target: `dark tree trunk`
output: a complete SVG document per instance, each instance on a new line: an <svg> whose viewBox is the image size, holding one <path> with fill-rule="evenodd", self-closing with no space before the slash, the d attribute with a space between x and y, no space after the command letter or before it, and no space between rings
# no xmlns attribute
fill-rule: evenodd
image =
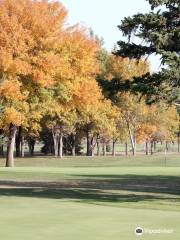
<svg viewBox="0 0 180 240"><path fill-rule="evenodd" d="M151 150L151 155L153 155L153 141L151 141L151 145L150 152Z"/></svg>
<svg viewBox="0 0 180 240"><path fill-rule="evenodd" d="M111 152L112 151L111 148L110 143L108 141L106 144L106 152Z"/></svg>
<svg viewBox="0 0 180 240"><path fill-rule="evenodd" d="M154 141L154 152L156 152L156 141Z"/></svg>
<svg viewBox="0 0 180 240"><path fill-rule="evenodd" d="M115 148L116 140L117 139L113 139L112 150L112 156L115 156L116 154Z"/></svg>
<svg viewBox="0 0 180 240"><path fill-rule="evenodd" d="M94 148L96 144L94 144L94 138L95 137L91 136L91 128L88 124L86 131L87 141L87 150L86 155L89 156L94 156Z"/></svg>
<svg viewBox="0 0 180 240"><path fill-rule="evenodd" d="M92 152L91 143L91 138L90 134L91 136L89 128L87 126L87 133L86 131L87 141L87 151L86 155L88 156L92 156Z"/></svg>
<svg viewBox="0 0 180 240"><path fill-rule="evenodd" d="M21 157L24 157L25 153L24 155L24 136L22 136L21 139Z"/></svg>
<svg viewBox="0 0 180 240"><path fill-rule="evenodd" d="M2 129L0 129L0 138L1 136L0 141L2 141L0 144L0 156L4 157L4 142L3 144L4 133Z"/></svg>
<svg viewBox="0 0 180 240"><path fill-rule="evenodd" d="M21 155L21 136L22 130L21 126L20 126L16 135L16 157L20 157Z"/></svg>
<svg viewBox="0 0 180 240"><path fill-rule="evenodd" d="M7 150L6 165L6 167L13 167L14 165L14 152L15 144L15 140L17 129L17 127L15 125L11 124L10 123L9 134L8 139Z"/></svg>
<svg viewBox="0 0 180 240"><path fill-rule="evenodd" d="M103 147L102 148L103 152L103 156L106 156L106 144L104 140L103 142Z"/></svg>
<svg viewBox="0 0 180 240"><path fill-rule="evenodd" d="M165 142L166 146L166 151L169 151L169 144L166 140L166 144Z"/></svg>
<svg viewBox="0 0 180 240"><path fill-rule="evenodd" d="M0 156L4 157L4 148L3 143L0 147Z"/></svg>
<svg viewBox="0 0 180 240"><path fill-rule="evenodd" d="M32 156L34 155L34 149L35 143L35 139L31 138L29 138L28 141L29 151L29 155Z"/></svg>
<svg viewBox="0 0 180 240"><path fill-rule="evenodd" d="M150 142L146 141L146 155L149 155L149 143Z"/></svg>
<svg viewBox="0 0 180 240"><path fill-rule="evenodd" d="M126 141L125 146L125 155L128 156L128 143Z"/></svg>

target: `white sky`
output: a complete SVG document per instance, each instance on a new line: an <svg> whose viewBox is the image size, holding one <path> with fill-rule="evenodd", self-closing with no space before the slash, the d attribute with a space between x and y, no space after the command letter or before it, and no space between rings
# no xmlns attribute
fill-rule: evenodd
<svg viewBox="0 0 180 240"><path fill-rule="evenodd" d="M110 51L117 42L118 40L122 39L121 32L118 30L117 25L120 25L122 19L126 16L131 16L139 12L144 13L150 11L150 6L146 0L60 0L67 9L69 13L68 18L68 22L70 25L79 23L87 27L91 27L95 33L100 37L103 37L104 41L104 46ZM158 69L160 63L156 57L151 57L150 59L151 65L151 69L155 71Z"/></svg>

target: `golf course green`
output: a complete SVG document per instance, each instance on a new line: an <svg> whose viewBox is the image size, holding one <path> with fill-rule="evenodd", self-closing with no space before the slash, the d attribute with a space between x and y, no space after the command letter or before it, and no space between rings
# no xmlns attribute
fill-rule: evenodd
<svg viewBox="0 0 180 240"><path fill-rule="evenodd" d="M5 240L73 240L130 240L137 239L180 240L180 160L178 155L173 155L164 160L164 156L158 156L156 155L147 157L141 156L135 158L115 157L89 158L83 157L71 158L67 157L62 160L51 158L34 158L16 159L16 168L3 168L4 160L1 158L0 177L0 239ZM144 232L141 236L136 236L135 231L136 226L143 228ZM159 229L158 233L152 232Z"/></svg>

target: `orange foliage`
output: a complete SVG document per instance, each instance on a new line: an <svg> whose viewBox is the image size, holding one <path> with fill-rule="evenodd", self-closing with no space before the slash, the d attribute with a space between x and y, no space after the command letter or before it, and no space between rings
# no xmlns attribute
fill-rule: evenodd
<svg viewBox="0 0 180 240"><path fill-rule="evenodd" d="M25 99L25 95L21 92L21 85L18 81L14 80L6 80L8 81L4 81L0 86L0 94L1 98L5 98L11 100L21 100Z"/></svg>
<svg viewBox="0 0 180 240"><path fill-rule="evenodd" d="M151 140L151 139L153 135L157 130L157 126L148 124L143 124L137 129L136 134L137 142L141 142L145 140Z"/></svg>
<svg viewBox="0 0 180 240"><path fill-rule="evenodd" d="M98 45L94 39L89 36L85 29L82 29L78 26L76 26L68 29L61 35L59 45L57 46L57 50L60 56L61 56L59 64L60 64L59 69L59 75L61 79L66 79L77 80L83 77L91 77L96 75L99 70L99 64L97 58Z"/></svg>
<svg viewBox="0 0 180 240"><path fill-rule="evenodd" d="M4 121L0 122L0 127L4 128L4 125L8 125L7 126L11 124L13 124L17 126L20 126L24 120L24 116L14 108L12 107L7 107L5 110L3 118L3 120Z"/></svg>
<svg viewBox="0 0 180 240"><path fill-rule="evenodd" d="M67 12L61 4L57 2L51 3L47 1L17 0L5 0L0 2L0 72L6 73L8 75L15 76L20 74L26 76L31 76L33 81L43 86L47 86L52 84L52 72L56 70L57 66L59 66L58 58L55 56L54 51L58 39L64 23Z"/></svg>
<svg viewBox="0 0 180 240"><path fill-rule="evenodd" d="M135 59L123 58L118 56L110 55L108 61L108 74L107 78L110 80L113 78L117 78L125 80L132 79L133 77L137 77L141 76L145 74L149 71L149 65L147 61L143 60L139 60L139 61Z"/></svg>
<svg viewBox="0 0 180 240"><path fill-rule="evenodd" d="M73 91L73 101L77 108L81 109L91 107L96 108L102 98L102 94L100 89L97 83L94 79L87 79L75 85Z"/></svg>

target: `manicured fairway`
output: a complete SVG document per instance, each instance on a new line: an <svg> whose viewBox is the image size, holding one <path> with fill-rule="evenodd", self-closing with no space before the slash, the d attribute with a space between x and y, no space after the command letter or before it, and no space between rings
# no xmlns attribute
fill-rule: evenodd
<svg viewBox="0 0 180 240"><path fill-rule="evenodd" d="M97 158L93 159L82 158L74 159L65 159L60 161L53 159L33 159L17 160L18 167L11 169L0 168L0 239L5 240L46 240L85 240L117 240L121 239L126 240L139 239L180 240L180 169L179 164L180 160L178 155L172 157L171 168L169 161L167 165L162 165L162 157L155 156L156 162L156 167L153 158L143 158L129 159L126 164L122 164L126 159L122 157L101 159ZM145 229L173 229L174 233L145 234L139 237L135 235L134 230L138 225Z"/></svg>

